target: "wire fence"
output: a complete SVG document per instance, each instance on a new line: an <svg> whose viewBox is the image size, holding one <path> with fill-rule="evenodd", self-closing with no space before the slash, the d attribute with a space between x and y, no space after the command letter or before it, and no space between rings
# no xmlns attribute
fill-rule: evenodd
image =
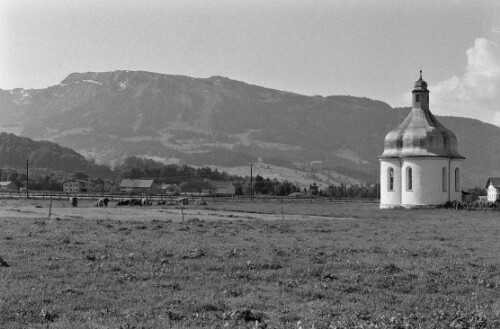
<svg viewBox="0 0 500 329"><path fill-rule="evenodd" d="M224 202L249 202L272 203L379 203L379 199L372 198L332 197L300 196L291 197L287 196L264 196L234 195L213 195L191 194L172 195L162 194L147 194L141 193L137 194L123 193L98 193L88 192L72 193L53 191L48 191L30 190L27 194L26 191L0 191L0 198L5 199L19 199L23 198L63 200L72 197L76 197L83 200L96 200L107 197L110 200L115 201L142 198L146 198L152 202L176 202L179 197L186 198L190 201L194 202L199 201Z"/></svg>

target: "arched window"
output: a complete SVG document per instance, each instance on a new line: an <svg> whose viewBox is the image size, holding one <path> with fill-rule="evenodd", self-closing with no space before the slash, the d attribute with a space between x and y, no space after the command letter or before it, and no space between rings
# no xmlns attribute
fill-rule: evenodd
<svg viewBox="0 0 500 329"><path fill-rule="evenodd" d="M448 183L447 172L446 167L443 167L442 170L442 191L447 191L448 189L447 187Z"/></svg>
<svg viewBox="0 0 500 329"><path fill-rule="evenodd" d="M407 191L412 191L412 169L411 167L407 167L406 172L407 173L406 178L406 187Z"/></svg>
<svg viewBox="0 0 500 329"><path fill-rule="evenodd" d="M388 170L388 191L393 191L394 189L394 170L391 166Z"/></svg>
<svg viewBox="0 0 500 329"><path fill-rule="evenodd" d="M460 168L456 168L455 171L455 191L458 192L460 191Z"/></svg>

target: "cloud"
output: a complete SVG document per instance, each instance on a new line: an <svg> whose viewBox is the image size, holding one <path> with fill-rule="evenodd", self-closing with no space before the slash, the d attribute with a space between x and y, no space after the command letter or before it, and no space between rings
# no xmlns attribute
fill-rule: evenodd
<svg viewBox="0 0 500 329"><path fill-rule="evenodd" d="M483 38L479 38L474 41L474 46L466 51L468 60L465 72L462 76L453 76L446 80L442 81L431 87L431 109L433 113L441 115L449 115L476 118L480 120L500 126L500 44Z"/></svg>

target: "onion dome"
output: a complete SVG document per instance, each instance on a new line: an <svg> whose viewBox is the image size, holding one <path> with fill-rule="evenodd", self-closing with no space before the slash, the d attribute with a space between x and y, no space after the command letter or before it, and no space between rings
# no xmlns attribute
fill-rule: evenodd
<svg viewBox="0 0 500 329"><path fill-rule="evenodd" d="M427 84L420 75L420 80L415 82L413 92L413 106L411 111L404 121L395 129L391 131L386 135L384 143L384 151L380 158L419 157L442 157L460 159L465 159L459 153L457 147L457 139L454 133L442 125L429 110L428 103L428 93Z"/></svg>
<svg viewBox="0 0 500 329"><path fill-rule="evenodd" d="M428 91L427 88L427 84L422 78L422 72L420 69L420 76L419 80L417 80L414 84L414 91L417 90Z"/></svg>

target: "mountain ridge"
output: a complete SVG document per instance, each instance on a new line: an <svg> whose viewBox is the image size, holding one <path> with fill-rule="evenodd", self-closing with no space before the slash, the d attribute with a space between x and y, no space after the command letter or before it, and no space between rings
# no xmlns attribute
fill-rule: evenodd
<svg viewBox="0 0 500 329"><path fill-rule="evenodd" d="M56 171L63 171L68 173L81 172L86 172L91 175L108 177L113 175L110 168L105 166L97 165L93 162L86 159L80 154L70 148L61 146L55 143L48 141L34 141L29 138L17 136L10 133L0 132L0 161L0 168L10 168L19 169L24 168L28 160L30 168L45 169Z"/></svg>
<svg viewBox="0 0 500 329"><path fill-rule="evenodd" d="M367 182L376 182L378 178L378 156L382 153L384 136L403 121L410 108L392 108L388 103L363 97L345 96L308 96L264 87L222 77L196 78L180 75L169 75L144 71L121 71L72 73L56 85L44 89L0 91L0 113L4 129L17 129L20 135L37 139L47 139L71 148L104 164L115 165L128 156L154 157L175 163L191 165L236 166L260 161L295 168L325 170L337 175L347 168ZM493 165L500 161L500 148L489 141L500 138L500 128L474 119L437 116L439 120L457 135L459 148L466 157L465 168L465 185L477 186L489 176L500 175L500 170ZM332 179L332 183L342 183L337 179Z"/></svg>

